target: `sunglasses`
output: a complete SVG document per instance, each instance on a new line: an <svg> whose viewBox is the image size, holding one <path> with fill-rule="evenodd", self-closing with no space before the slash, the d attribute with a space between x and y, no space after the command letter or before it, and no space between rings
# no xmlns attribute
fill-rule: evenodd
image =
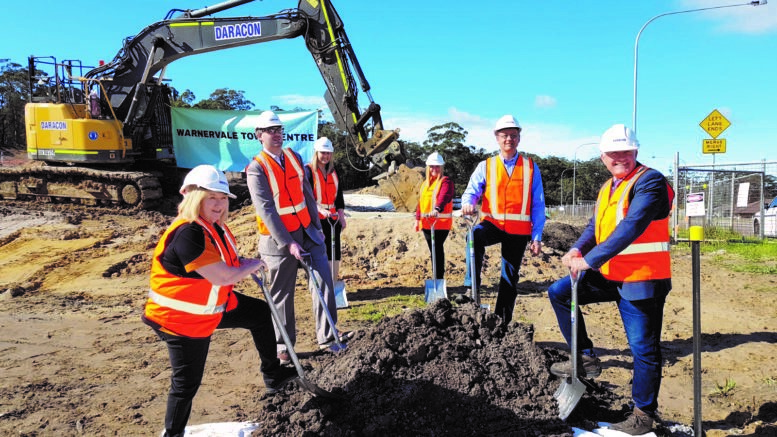
<svg viewBox="0 0 777 437"><path fill-rule="evenodd" d="M283 126L274 126L272 127L262 129L264 130L262 131L267 132L271 134L282 133L283 133Z"/></svg>

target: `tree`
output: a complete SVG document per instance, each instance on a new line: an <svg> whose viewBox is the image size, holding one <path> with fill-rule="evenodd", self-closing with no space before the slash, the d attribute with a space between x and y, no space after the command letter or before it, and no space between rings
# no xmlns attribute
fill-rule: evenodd
<svg viewBox="0 0 777 437"><path fill-rule="evenodd" d="M195 94L191 90L187 89L180 93L173 87L173 100L171 103L172 107L190 108L192 107L192 103L196 98Z"/></svg>
<svg viewBox="0 0 777 437"><path fill-rule="evenodd" d="M445 162L445 173L454 182L456 195L460 196L464 191L469 181L470 176L479 162L487 158L488 154L483 148L477 149L473 146L464 146L468 132L455 122L450 122L440 125L434 126L427 131L427 139L423 144L424 158L435 151L443 155Z"/></svg>
<svg viewBox="0 0 777 437"><path fill-rule="evenodd" d="M225 88L215 89L208 99L199 102L193 105L194 108L205 109L230 110L252 110L255 106L252 102L246 99L242 90L233 90Z"/></svg>
<svg viewBox="0 0 777 437"><path fill-rule="evenodd" d="M5 147L23 149L25 144L24 108L29 92L28 71L19 64L7 62L0 67L0 146Z"/></svg>

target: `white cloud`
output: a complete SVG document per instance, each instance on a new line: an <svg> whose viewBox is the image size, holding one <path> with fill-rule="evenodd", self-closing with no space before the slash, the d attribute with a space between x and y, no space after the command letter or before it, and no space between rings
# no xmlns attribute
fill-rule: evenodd
<svg viewBox="0 0 777 437"><path fill-rule="evenodd" d="M327 107L325 100L322 96L308 96L291 94L289 95L273 96L273 100L279 102L279 105L285 109L290 109L294 107L300 107L308 109L318 109ZM288 106L289 108L284 107L284 106Z"/></svg>
<svg viewBox="0 0 777 437"><path fill-rule="evenodd" d="M704 19L712 20L718 22L718 28L726 32L752 34L765 33L777 31L777 6L769 3L764 5L756 6L727 7L719 9L715 9L703 12L706 16ZM690 9L697 9L718 6L708 0L685 0L681 2L683 8Z"/></svg>
<svg viewBox="0 0 777 437"><path fill-rule="evenodd" d="M539 95L535 97L535 107L542 108L551 108L556 107L557 101L554 97L546 95Z"/></svg>

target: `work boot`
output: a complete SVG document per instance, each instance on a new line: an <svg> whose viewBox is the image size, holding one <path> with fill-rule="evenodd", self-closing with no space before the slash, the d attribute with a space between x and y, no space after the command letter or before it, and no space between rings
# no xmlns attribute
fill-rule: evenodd
<svg viewBox="0 0 777 437"><path fill-rule="evenodd" d="M597 357L581 354L578 357L578 373L580 377L594 378L599 376L602 370L600 361ZM570 377L572 373L572 365L571 360L563 362L555 363L551 366L550 371L553 374L559 377L564 378Z"/></svg>
<svg viewBox="0 0 777 437"><path fill-rule="evenodd" d="M295 368L291 367L281 366L272 377L266 376L264 378L266 389L266 393L270 396L279 392L289 383L297 380L299 376Z"/></svg>
<svg viewBox="0 0 777 437"><path fill-rule="evenodd" d="M610 425L608 429L619 431L631 435L641 435L652 431L654 420L648 413L644 412L635 406L632 413L624 421Z"/></svg>

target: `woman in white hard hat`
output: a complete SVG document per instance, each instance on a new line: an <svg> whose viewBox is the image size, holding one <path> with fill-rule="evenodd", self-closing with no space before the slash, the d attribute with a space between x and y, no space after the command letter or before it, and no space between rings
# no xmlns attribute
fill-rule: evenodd
<svg viewBox="0 0 777 437"><path fill-rule="evenodd" d="M453 181L443 174L444 159L438 152L432 152L426 160L426 177L420 188L420 196L416 211L416 231L422 230L431 254L431 231L434 224L434 228L436 271L437 277L433 279L444 279L445 261L443 246L451 228L452 218L454 187Z"/></svg>
<svg viewBox="0 0 777 437"><path fill-rule="evenodd" d="M341 233L346 227L346 218L344 214L344 199L342 187L334 167L333 155L334 151L332 142L326 137L321 137L314 143L314 154L306 169L306 175L311 184L316 200L318 208L318 215L325 238L325 242L330 268L333 272L333 281L337 282L338 275L341 258ZM332 253L332 225L334 229L334 253Z"/></svg>
<svg viewBox="0 0 777 437"><path fill-rule="evenodd" d="M268 394L276 393L297 377L296 369L282 366L276 355L275 337L270 308L265 301L233 291L233 284L266 267L262 260L239 257L235 239L225 222L229 211L229 198L233 198L224 173L209 165L199 165L187 173L180 191L184 198L178 207L178 215L160 239L152 259L149 295L142 318L167 345L172 371L165 418L165 436L183 436L192 406L192 401L201 383L211 337L215 329L232 328L244 328L250 331L261 360L260 368Z"/></svg>

